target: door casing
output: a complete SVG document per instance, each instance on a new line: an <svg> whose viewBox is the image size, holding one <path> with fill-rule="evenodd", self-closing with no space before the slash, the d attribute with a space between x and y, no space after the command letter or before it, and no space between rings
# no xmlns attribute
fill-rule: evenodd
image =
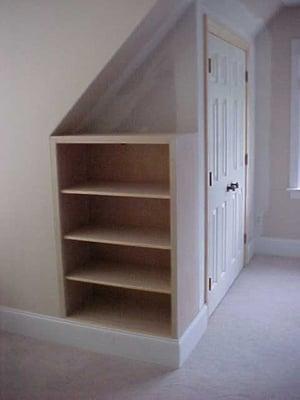
<svg viewBox="0 0 300 400"><path fill-rule="evenodd" d="M228 43L245 51L246 61L246 70L248 76L249 64L249 43L223 25L216 22L204 14L204 78L205 102L204 100L205 108L205 303L208 303L208 277L208 242L209 238L208 231L208 189L209 179L208 156L208 77L208 35L211 34L223 40ZM246 82L245 99L245 161L247 156L247 162L245 166L245 177L244 220L244 238L247 238L244 242L244 266L248 257L247 240L248 234L247 207L249 176L249 148L248 143L249 121L249 77Z"/></svg>

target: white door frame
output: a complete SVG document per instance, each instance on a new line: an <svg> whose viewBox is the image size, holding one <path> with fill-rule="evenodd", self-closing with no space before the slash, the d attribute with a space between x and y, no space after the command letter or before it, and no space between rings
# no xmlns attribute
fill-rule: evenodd
<svg viewBox="0 0 300 400"><path fill-rule="evenodd" d="M209 76L208 69L208 39L209 33L228 43L245 51L246 61L246 70L248 75L249 61L249 43L223 25L216 22L204 14L204 65L205 113L205 301L207 304L209 291L208 282L209 277L208 270L208 242L209 238L208 233L208 189L209 181L208 154L208 80ZM248 258L247 238L247 234L249 223L247 213L249 174L249 148L248 143L249 121L249 92L248 77L246 81L245 118L245 164L245 200L244 208L245 212L244 217L245 221L244 226L244 266Z"/></svg>

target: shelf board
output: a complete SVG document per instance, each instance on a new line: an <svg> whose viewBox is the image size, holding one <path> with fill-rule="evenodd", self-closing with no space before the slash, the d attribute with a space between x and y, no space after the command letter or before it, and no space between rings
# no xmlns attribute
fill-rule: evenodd
<svg viewBox="0 0 300 400"><path fill-rule="evenodd" d="M111 227L89 226L85 226L74 231L64 236L64 239L91 242L102 243L149 248L162 249L170 250L171 249L169 232L157 229L129 227Z"/></svg>
<svg viewBox="0 0 300 400"><path fill-rule="evenodd" d="M130 331L158 336L171 337L170 308L166 302L152 304L151 299L147 302L135 300L130 302L122 301L122 299L110 298L102 296L94 296L91 300L78 310L70 315L69 318L77 321L81 321L97 325L102 327Z"/></svg>
<svg viewBox="0 0 300 400"><path fill-rule="evenodd" d="M111 196L128 197L143 198L166 199L170 199L170 193L169 188L167 184L157 183L135 183L113 182L88 182L72 186L72 187L63 189L61 192L65 194L97 195L102 196Z"/></svg>
<svg viewBox="0 0 300 400"><path fill-rule="evenodd" d="M115 287L121 287L129 289L166 294L171 294L170 281L170 269L166 267L158 267L139 265L109 263L101 261L103 262L94 262L86 266L81 269L77 269L66 276L66 279L74 281L84 282Z"/></svg>

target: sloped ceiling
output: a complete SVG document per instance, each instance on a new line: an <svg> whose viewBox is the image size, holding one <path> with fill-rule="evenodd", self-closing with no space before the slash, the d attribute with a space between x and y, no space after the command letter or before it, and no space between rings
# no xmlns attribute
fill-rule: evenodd
<svg viewBox="0 0 300 400"><path fill-rule="evenodd" d="M227 26L229 26L238 33L248 39L253 38L268 21L283 5L282 0L201 0L201 5L204 11L209 15Z"/></svg>
<svg viewBox="0 0 300 400"><path fill-rule="evenodd" d="M300 0L282 0L285 5L288 6L300 6Z"/></svg>
<svg viewBox="0 0 300 400"><path fill-rule="evenodd" d="M284 4L281 0L239 0L240 3L244 5L248 12L253 15L254 20L255 19L258 30L262 28L273 16L275 14L282 8ZM288 1L290 0L285 0Z"/></svg>
<svg viewBox="0 0 300 400"><path fill-rule="evenodd" d="M300 0L237 0L242 4L243 4L250 14L255 18L259 26L262 27L283 7L287 7L300 6Z"/></svg>
<svg viewBox="0 0 300 400"><path fill-rule="evenodd" d="M207 12L213 12L217 17L221 16L224 22L229 26L235 27L236 32L240 27L240 33L248 36L249 37L254 37L269 21L282 7L300 6L300 0L201 0L201 2Z"/></svg>
<svg viewBox="0 0 300 400"><path fill-rule="evenodd" d="M283 4L281 0L239 0L248 10L251 13L256 17L259 18L263 21L265 21L269 19Z"/></svg>

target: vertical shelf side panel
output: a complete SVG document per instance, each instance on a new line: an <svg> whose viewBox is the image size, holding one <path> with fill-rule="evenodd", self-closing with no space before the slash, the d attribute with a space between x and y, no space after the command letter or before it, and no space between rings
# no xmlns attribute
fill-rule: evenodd
<svg viewBox="0 0 300 400"><path fill-rule="evenodd" d="M170 142L169 149L169 162L170 196L170 219L171 241L171 307L171 330L173 339L178 337L178 313L177 311L178 307L177 284L178 280L177 273L177 188L176 165L176 141L174 140Z"/></svg>
<svg viewBox="0 0 300 400"><path fill-rule="evenodd" d="M173 316L174 320L173 331L179 339L199 312L200 300L200 233L199 229L200 223L200 209L201 205L198 187L199 178L199 167L197 134L188 134L177 137L176 144L173 148L172 160L173 178L171 194L172 202L172 250L174 254L172 255L173 267L173 276L172 281L174 290L176 294L176 301L173 310Z"/></svg>
<svg viewBox="0 0 300 400"><path fill-rule="evenodd" d="M61 228L60 207L59 178L59 172L57 156L57 144L55 138L51 137L50 140L50 146L51 168L52 181L53 203L54 220L55 236L56 252L57 266L58 282L59 292L59 297L60 313L62 317L66 317L65 292L64 275L64 271L62 253L62 232Z"/></svg>

